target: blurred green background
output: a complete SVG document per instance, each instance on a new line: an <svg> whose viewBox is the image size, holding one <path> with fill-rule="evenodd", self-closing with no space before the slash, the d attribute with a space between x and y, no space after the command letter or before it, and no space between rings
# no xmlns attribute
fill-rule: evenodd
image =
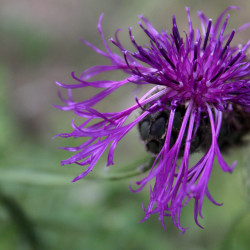
<svg viewBox="0 0 250 250"><path fill-rule="evenodd" d="M136 182L140 176L118 181L99 180L97 176L125 172L134 167L133 163L145 158L146 154L135 130L130 133L117 148L115 156L115 165L105 169L105 156L90 176L76 183L70 181L83 170L78 166L60 166L60 161L70 156L69 152L60 151L57 147L77 144L73 140L51 139L55 134L71 131L71 121L73 114L54 109L51 104L60 104L55 80L67 83L73 82L70 75L71 71L79 73L88 67L105 61L79 41L78 37L82 37L99 47L103 48L96 26L100 14L104 12L103 27L106 38L110 38L117 28L123 28L122 38L129 47L127 27L133 26L138 42L143 43L145 38L137 27L138 15L143 14L159 29L170 28L172 14L176 14L180 31L187 28L185 6L190 6L194 26L199 27L196 11L201 10L214 19L229 5L237 5L242 7L242 11L231 11L230 28L235 28L249 21L250 0L235 1L169 0L69 0L0 0L0 118L0 159L1 163L0 176L0 249L130 249L190 249L194 250L213 249L249 249L250 216L249 207L249 146L230 150L225 159L230 163L237 159L238 165L233 174L223 173L216 162L209 184L212 195L219 202L224 202L224 206L216 207L205 198L203 211L205 218L199 221L206 229L197 228L193 220L193 205L192 201L183 211L181 219L183 227L191 227L183 236L173 225L170 219L166 220L167 231L164 231L157 217L153 216L144 223L138 223L144 216L140 202L147 204L149 197L148 187L138 194L131 193L128 188L130 181ZM123 92L119 92L104 103L104 108L120 110L133 102L133 95L129 98L120 98L130 92L132 88L124 88ZM245 43L249 38L249 30L245 30L235 42ZM77 94L83 100L94 93L83 91Z"/></svg>

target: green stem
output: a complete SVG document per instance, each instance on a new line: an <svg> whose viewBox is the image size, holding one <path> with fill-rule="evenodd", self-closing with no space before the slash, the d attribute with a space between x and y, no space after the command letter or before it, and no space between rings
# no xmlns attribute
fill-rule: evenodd
<svg viewBox="0 0 250 250"><path fill-rule="evenodd" d="M148 171L152 166L155 159L156 158L152 158L145 162L143 163L134 169L134 170L126 172L111 174L95 176L91 177L91 179L95 179L115 181L123 179L140 175Z"/></svg>
<svg viewBox="0 0 250 250"><path fill-rule="evenodd" d="M72 177L68 175L57 174L55 173L36 172L29 169L22 169L1 169L0 182L5 182L9 183L12 182L31 185L35 185L44 186L44 187L69 185ZM114 173L110 173L98 175L99 174L91 175L87 176L84 180L112 180L110 181L123 179L140 175L147 171L151 168L155 158L151 158L147 157L147 158L133 163L128 166L121 168L129 168L133 167L133 170L128 171L124 172Z"/></svg>
<svg viewBox="0 0 250 250"><path fill-rule="evenodd" d="M8 196L6 196L0 189L0 203L5 207L9 214L13 222L17 227L20 233L27 241L32 249L41 249L40 246L40 242L35 231L34 226L30 219L29 219L27 215L20 205L12 198Z"/></svg>

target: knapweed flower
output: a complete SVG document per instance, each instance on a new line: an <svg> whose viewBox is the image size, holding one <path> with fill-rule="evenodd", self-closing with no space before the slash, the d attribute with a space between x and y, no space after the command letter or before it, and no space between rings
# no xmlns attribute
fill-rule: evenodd
<svg viewBox="0 0 250 250"><path fill-rule="evenodd" d="M58 135L62 137L84 138L84 142L77 147L64 147L69 151L76 152L73 156L61 162L62 165L75 163L81 166L87 166L83 173L79 174L73 181L79 180L88 174L97 163L104 152L108 150L107 165L114 165L113 157L116 146L129 131L135 127L139 127L141 137L145 142L147 149L154 154L155 159L147 176L136 183L138 186L135 192L142 190L149 181L154 180L154 185L150 190L150 200L148 206L143 208L145 212L145 220L152 214L157 214L164 228L164 216L171 216L173 222L180 230L186 231L180 224L180 217L182 209L193 197L194 201L194 216L196 224L201 227L198 221L198 216L202 217L202 206L205 195L213 203L218 205L211 196L208 189L208 183L216 156L222 171L231 172L237 163L228 166L221 155L219 138L222 122L226 121L224 129L227 136L230 132L230 128L238 127L238 131L241 130L240 118L244 116L249 119L250 98L250 80L249 75L250 65L246 58L246 52L250 44L232 46L232 40L237 33L246 28L248 24L228 33L225 32L229 18L228 11L237 7L232 6L223 11L215 22L206 17L204 13L197 12L201 23L201 30L193 28L188 7L186 8L188 20L188 32L179 33L175 16L172 17L173 25L171 31L158 32L146 18L141 15L139 25L148 37L149 43L142 46L137 43L132 33L132 28L129 28L129 35L135 51L125 49L118 38L119 28L115 34L115 38L110 39L111 45L115 46L121 51L120 55L112 52L104 37L101 26L102 14L99 20L98 29L102 38L106 51L103 51L86 41L83 42L96 52L110 61L111 65L100 65L89 68L78 77L72 72L72 76L78 83L70 85L57 82L58 85L68 90L68 99L60 96L65 105L59 108L66 111L72 111L78 116L85 120L80 126L72 122L73 132ZM110 112L102 113L93 107L123 85L129 85L141 86L148 85L153 87L141 97L135 98L134 105L118 112ZM99 93L84 101L78 102L73 99L72 91L87 87L102 89ZM116 81L106 80L90 81L91 78L105 72L111 72L117 70L124 71L126 78ZM193 165L189 163L190 154L200 148L205 150L198 162ZM137 110L137 118L128 123L128 117ZM207 145L201 147L205 140Z"/></svg>

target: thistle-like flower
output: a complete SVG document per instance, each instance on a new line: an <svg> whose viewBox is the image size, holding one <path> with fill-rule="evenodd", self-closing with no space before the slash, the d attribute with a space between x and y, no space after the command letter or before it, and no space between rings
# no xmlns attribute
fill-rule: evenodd
<svg viewBox="0 0 250 250"><path fill-rule="evenodd" d="M106 51L102 51L86 41L82 41L96 52L110 60L111 65L102 65L89 68L78 77L72 72L72 76L78 83L70 85L57 82L58 85L68 90L68 99L59 96L66 105L58 108L67 111L72 111L78 116L84 119L83 123L78 126L72 121L73 132L58 135L62 137L85 138L84 143L77 147L65 147L66 150L76 152L73 156L61 162L62 165L75 163L82 166L88 166L85 171L76 177L73 181L79 180L88 174L97 163L104 152L108 150L107 166L114 164L113 159L114 151L119 141L132 129L138 126L141 138L144 140L147 150L154 154L155 159L147 176L136 183L138 187L134 192L142 190L149 181L154 180L154 185L150 190L150 200L148 206L143 208L145 212L145 220L152 214L157 213L164 228L164 216L171 216L174 224L184 233L185 229L180 224L181 209L193 198L194 202L194 216L196 224L201 227L198 221L198 216L202 217L202 206L205 195L213 203L218 205L211 196L207 186L216 156L222 170L231 173L236 164L227 165L221 154L220 147L223 143L223 138L219 139L221 129L226 136L233 132L237 133L238 141L250 128L242 125L240 118L248 119L249 125L250 99L250 80L249 75L250 65L246 58L246 52L250 44L250 40L246 45L235 46L231 45L234 35L246 28L248 23L236 30L224 35L229 18L228 11L238 7L231 6L224 11L215 22L207 18L203 12L197 12L201 23L201 30L193 28L188 7L187 12L189 30L181 35L178 29L175 16L172 17L173 25L171 31L158 32L148 20L141 15L139 25L149 38L149 43L142 46L137 43L132 33L132 28L129 28L129 37L136 51L130 51L124 48L118 38L119 29L115 34L115 39L111 38L110 42L121 50L121 55L112 52L104 37L101 26L103 15L99 18L98 28L104 44ZM143 85L152 85L151 89L140 98L136 97L134 105L116 113L102 113L94 109L95 105L119 88L128 84L143 87ZM99 93L87 100L80 102L74 101L72 91L86 87L102 89ZM126 78L116 81L105 80L91 81L91 78L104 72L111 71L121 70L126 74ZM189 163L190 154L203 147L204 153L198 162L193 165ZM128 118L134 111L138 111L137 118L129 123Z"/></svg>

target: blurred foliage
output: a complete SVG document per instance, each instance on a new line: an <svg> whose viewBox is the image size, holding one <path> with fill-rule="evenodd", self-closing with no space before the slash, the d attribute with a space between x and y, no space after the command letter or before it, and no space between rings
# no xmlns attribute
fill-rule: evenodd
<svg viewBox="0 0 250 250"><path fill-rule="evenodd" d="M103 1L47 1L33 2L28 1L1 1L0 22L1 57L0 62L0 160L1 164L0 175L0 249L8 250L17 249L144 249L188 249L192 250L215 249L249 249L250 214L249 209L249 155L250 145L233 149L225 156L228 163L238 159L238 165L232 175L223 173L216 163L209 184L211 193L218 202L224 202L224 206L216 207L205 199L203 209L204 219L200 221L205 230L198 228L193 221L193 206L191 202L184 210L181 218L183 226L191 226L183 236L173 225L170 219L166 219L167 231L163 230L157 216L153 216L143 223L137 223L143 218L144 214L140 206L142 201L146 205L149 197L149 187L138 194L131 193L128 188L130 181L134 182L142 177L138 175L138 166L148 160L140 142L135 140L137 133L133 131L116 150L115 166L105 169L105 156L88 178L72 184L72 179L83 170L78 166L59 167L60 160L64 159L71 154L55 148L66 144L65 140L57 138L52 141L51 137L60 132L69 131L72 115L53 109L50 104L59 103L53 83L55 80L70 81L70 71L75 70L80 71L101 60L75 39L80 35L98 45L101 41L95 28L100 13L105 11L105 21L104 30L109 34L121 25L128 26L136 23L136 16L142 13L149 17L161 29L171 22L170 11L176 11L180 23L187 24L182 17L185 5L193 6L192 14L199 8L214 15L224 9L227 5L213 1L170 1L158 0L118 1L113 0ZM230 1L226 4L241 4L244 10L242 15L235 14L237 22L239 16L245 23L249 12L249 1ZM105 105L112 106L112 102L117 101L120 108L126 105L126 100L121 100L125 92ZM121 175L127 175L128 179L109 181L121 178ZM86 98L91 92L81 94L81 98Z"/></svg>

